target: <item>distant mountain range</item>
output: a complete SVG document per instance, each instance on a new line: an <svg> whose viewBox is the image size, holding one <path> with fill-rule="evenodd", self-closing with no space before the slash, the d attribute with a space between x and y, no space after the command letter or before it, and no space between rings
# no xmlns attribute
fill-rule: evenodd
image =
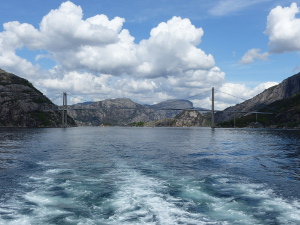
<svg viewBox="0 0 300 225"><path fill-rule="evenodd" d="M68 114L75 119L78 125L92 126L109 125L127 125L133 123L142 122L146 122L168 118L172 118L179 114L183 109L188 109L193 107L193 103L187 100L170 100L162 102L157 104L151 105L142 105L134 102L130 99L126 98L118 98L116 99L109 99L97 102L72 105L73 106L68 106Z"/></svg>

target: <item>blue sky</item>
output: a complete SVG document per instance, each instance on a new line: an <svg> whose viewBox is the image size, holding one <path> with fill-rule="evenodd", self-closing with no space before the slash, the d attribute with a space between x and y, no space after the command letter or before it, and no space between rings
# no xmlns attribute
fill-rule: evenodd
<svg viewBox="0 0 300 225"><path fill-rule="evenodd" d="M300 43L297 39L300 34L299 10L300 1L278 0L215 0L211 1L201 0L182 1L178 0L133 0L129 1L85 0L62 1L58 0L12 0L0 2L0 22L3 26L0 30L0 68L28 79L51 99L64 91L68 92L72 103L88 100L100 100L108 98L127 97L140 103L153 103L169 99L182 98L199 94L199 99L192 99L196 106L210 107L209 89L213 86L222 92L216 93L216 104L219 109L238 103L243 99L247 99L259 93L265 89L300 71ZM231 94L226 96L223 92Z"/></svg>

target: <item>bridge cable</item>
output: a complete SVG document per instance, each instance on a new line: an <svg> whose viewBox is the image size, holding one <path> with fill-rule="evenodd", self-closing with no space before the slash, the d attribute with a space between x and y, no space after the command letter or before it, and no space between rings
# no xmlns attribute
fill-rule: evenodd
<svg viewBox="0 0 300 225"><path fill-rule="evenodd" d="M224 94L226 94L233 97L237 98L244 101L249 101L242 98L238 97L228 93L215 89L215 90ZM266 105L267 104L262 104L262 106L256 109L260 110L258 109L268 108L275 111L278 111L278 109L273 108Z"/></svg>

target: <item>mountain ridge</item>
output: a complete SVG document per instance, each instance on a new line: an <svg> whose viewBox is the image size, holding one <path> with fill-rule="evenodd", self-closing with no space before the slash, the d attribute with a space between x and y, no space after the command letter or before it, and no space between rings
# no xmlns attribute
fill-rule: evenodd
<svg viewBox="0 0 300 225"><path fill-rule="evenodd" d="M261 93L255 96L254 97L243 102L227 108L221 112L215 113L215 121L218 123L231 120L235 118L239 118L244 116L246 114L236 113L231 113L235 111L239 112L243 111L247 112L248 111L258 111L267 106L279 100L282 100L290 97L295 94L297 94L300 90L300 72L294 75L285 79L280 83L265 90Z"/></svg>
<svg viewBox="0 0 300 225"><path fill-rule="evenodd" d="M127 125L132 123L141 122L148 122L165 118L173 118L182 111L178 109L193 108L193 103L187 100L174 99L161 102L156 104L150 105L144 105L133 102L130 98L117 98L115 99L107 99L102 101L94 102L90 104L76 104L68 107L68 114L74 118L76 122L80 125L90 126L111 125ZM78 110L72 110L72 108L76 108ZM93 108L98 110L92 110Z"/></svg>

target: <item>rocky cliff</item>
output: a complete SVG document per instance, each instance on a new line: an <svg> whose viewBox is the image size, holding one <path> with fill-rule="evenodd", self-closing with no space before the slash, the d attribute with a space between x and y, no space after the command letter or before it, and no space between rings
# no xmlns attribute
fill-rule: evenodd
<svg viewBox="0 0 300 225"><path fill-rule="evenodd" d="M185 110L187 111L183 111L179 114L173 118L167 118L155 121L149 122L144 124L144 126L153 127L203 127L208 126L207 121L205 116L198 112L193 110Z"/></svg>
<svg viewBox="0 0 300 225"><path fill-rule="evenodd" d="M54 108L55 106L50 100L34 87L31 83L24 79L0 69L0 126L7 127L57 127L61 126L61 113L54 111L50 111L46 112L40 110L47 108ZM76 125L72 118L68 118L69 125L74 126Z"/></svg>
<svg viewBox="0 0 300 225"><path fill-rule="evenodd" d="M117 99L109 99L102 101L96 102L89 104L79 104L73 105L68 107L68 112L70 116L74 118L78 125L90 126L109 125L127 125L132 123L141 122L147 122L164 118L171 118L182 112L178 109L192 108L193 106L192 102L184 100L171 100L160 103L153 105L143 105L136 103L131 100L127 98L119 98ZM162 110L164 109L174 109L172 110Z"/></svg>
<svg viewBox="0 0 300 225"><path fill-rule="evenodd" d="M275 86L269 88L264 91L251 99L236 105L228 108L221 112L216 113L215 118L216 122L228 121L233 119L234 115L232 112L237 111L235 112L248 111L259 111L274 102L281 100L286 99L294 95L300 91L300 72L284 80L279 84ZM236 118L239 118L245 116L245 114L235 114ZM269 111L273 111L275 110L269 107Z"/></svg>

